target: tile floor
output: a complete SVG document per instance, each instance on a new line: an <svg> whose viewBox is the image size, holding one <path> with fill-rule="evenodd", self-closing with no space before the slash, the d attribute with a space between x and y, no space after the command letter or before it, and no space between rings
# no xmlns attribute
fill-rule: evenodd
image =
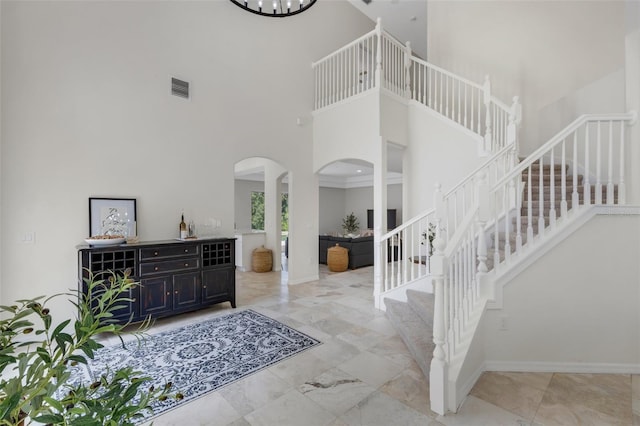
<svg viewBox="0 0 640 426"><path fill-rule="evenodd" d="M361 425L419 425L424 426L447 425L627 425L640 426L640 376L533 373L484 373L457 414L439 416L430 410L428 383L411 357L407 349L383 313L373 308L372 287L372 267L341 273L330 273L322 264L320 281L290 287L286 285L286 272L256 273L237 273L237 309L251 308L321 340L323 344L286 360L158 417L152 423L157 426L174 425L262 425L266 426ZM157 322L152 333L208 317L228 313L230 309L228 302L209 309Z"/></svg>

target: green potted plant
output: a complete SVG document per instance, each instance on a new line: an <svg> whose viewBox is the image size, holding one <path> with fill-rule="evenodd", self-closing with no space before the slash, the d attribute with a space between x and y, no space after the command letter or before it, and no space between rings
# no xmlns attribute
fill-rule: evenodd
<svg viewBox="0 0 640 426"><path fill-rule="evenodd" d="M357 218L352 211L350 214L346 216L343 220L343 225L342 225L345 235L351 236L356 233L359 229L359 222Z"/></svg>
<svg viewBox="0 0 640 426"><path fill-rule="evenodd" d="M422 244L424 245L428 240L428 248L429 256L433 256L434 250L433 242L436 236L436 229L435 224L431 223L428 224L428 228L427 230L422 232L422 240L423 238Z"/></svg>
<svg viewBox="0 0 640 426"><path fill-rule="evenodd" d="M78 309L78 318L65 320L54 326L51 313L47 305L53 298L61 295L17 301L14 306L0 306L0 421L0 425L12 425L23 424L25 420L54 425L134 425L133 420L142 418L144 412L151 412L151 403L156 399L165 400L171 387L171 381L158 388L148 384L153 380L127 366L111 371L104 371L100 378L91 383L77 383L71 380L71 367L93 358L96 350L104 346L95 339L101 333L111 333L119 337L123 344L122 333L129 324L117 324L112 320L113 312L132 300L124 297L135 284L128 270L121 275L110 272L105 280L91 276L85 280L87 292L76 294L71 301ZM148 319L133 331L138 343L149 324ZM182 394L175 394L175 398L182 399Z"/></svg>

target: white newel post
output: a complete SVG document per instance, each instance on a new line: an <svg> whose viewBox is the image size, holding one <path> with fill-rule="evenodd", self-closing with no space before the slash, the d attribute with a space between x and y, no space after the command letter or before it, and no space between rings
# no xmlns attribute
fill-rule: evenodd
<svg viewBox="0 0 640 426"><path fill-rule="evenodd" d="M518 95L513 97L513 102L510 109L509 116L509 121L507 131L507 144L512 144L513 148L510 153L511 157L511 167L513 167L517 164L518 160L519 150L519 142L517 133L519 124L521 120L521 106L519 103L519 99Z"/></svg>
<svg viewBox="0 0 640 426"><path fill-rule="evenodd" d="M491 116L491 85L489 75L486 75L483 87L483 102L485 106L485 133L484 137L485 145L485 152L491 152L492 146L492 139Z"/></svg>
<svg viewBox="0 0 640 426"><path fill-rule="evenodd" d="M444 309L444 250L446 243L443 237L441 225L444 207L443 196L438 184L434 197L436 209L436 236L434 242L435 253L430 259L431 272L434 291L434 310L433 339L435 347L430 369L430 392L431 410L442 415L446 413L448 405L448 368L445 347L446 343Z"/></svg>
<svg viewBox="0 0 640 426"><path fill-rule="evenodd" d="M377 18L376 29L375 27L376 33L377 42L376 51L376 59L375 82L375 86L379 88L381 87L382 75L383 70L382 67L382 29L381 18Z"/></svg>
<svg viewBox="0 0 640 426"><path fill-rule="evenodd" d="M411 83L410 79L411 57L411 46L409 41L406 42L405 55L404 67L405 73L405 80L404 95L406 99L411 99Z"/></svg>
<svg viewBox="0 0 640 426"><path fill-rule="evenodd" d="M477 224L479 233L477 255L478 259L477 276L477 284L479 291L479 298L485 298L494 299L493 289L488 287L486 276L488 270L487 263L487 243L485 231L485 226L492 216L492 203L490 199L490 187L487 180L485 171L479 174L478 182L476 187L478 204Z"/></svg>

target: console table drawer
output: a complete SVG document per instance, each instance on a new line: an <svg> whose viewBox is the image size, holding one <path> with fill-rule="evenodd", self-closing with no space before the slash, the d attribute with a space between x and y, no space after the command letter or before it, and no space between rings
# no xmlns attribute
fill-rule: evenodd
<svg viewBox="0 0 640 426"><path fill-rule="evenodd" d="M181 256L190 256L199 254L199 245L195 244L188 244L183 245L179 245L162 247L144 248L140 250L140 260L146 260L160 258L165 258Z"/></svg>
<svg viewBox="0 0 640 426"><path fill-rule="evenodd" d="M180 271L196 270L200 268L200 259L195 257L186 258L159 262L148 262L140 264L140 276Z"/></svg>

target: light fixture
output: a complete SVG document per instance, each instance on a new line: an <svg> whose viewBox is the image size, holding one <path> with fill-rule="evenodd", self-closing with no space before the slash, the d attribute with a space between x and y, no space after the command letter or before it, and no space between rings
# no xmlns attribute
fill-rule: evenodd
<svg viewBox="0 0 640 426"><path fill-rule="evenodd" d="M302 12L308 9L315 4L317 0L273 0L269 1L257 0L229 0L233 3L245 10L259 15L273 17L283 17L292 16Z"/></svg>

